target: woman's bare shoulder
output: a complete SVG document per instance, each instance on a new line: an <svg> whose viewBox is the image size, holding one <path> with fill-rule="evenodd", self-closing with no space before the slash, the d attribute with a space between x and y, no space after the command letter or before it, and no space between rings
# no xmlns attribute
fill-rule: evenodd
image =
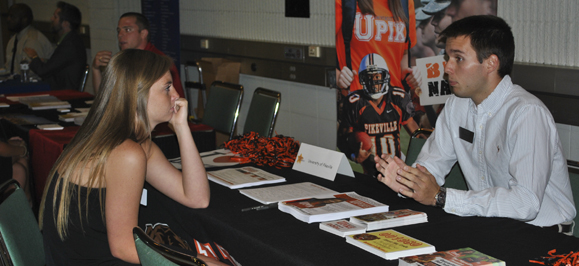
<svg viewBox="0 0 579 266"><path fill-rule="evenodd" d="M128 139L116 147L112 150L107 161L115 164L119 164L123 165L130 166L134 164L142 164L146 165L147 158L144 150L141 145L132 140Z"/></svg>

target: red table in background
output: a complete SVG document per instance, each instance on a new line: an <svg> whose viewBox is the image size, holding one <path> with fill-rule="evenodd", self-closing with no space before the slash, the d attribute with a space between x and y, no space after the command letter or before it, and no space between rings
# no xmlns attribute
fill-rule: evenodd
<svg viewBox="0 0 579 266"><path fill-rule="evenodd" d="M46 179L52 167L62 152L66 144L68 144L77 132L80 127L78 126L69 126L71 127L66 127L62 130L47 130L31 129L29 132L30 162L33 169L32 176L35 186L35 190L37 203L39 203L41 199L46 181Z"/></svg>
<svg viewBox="0 0 579 266"><path fill-rule="evenodd" d="M35 199L39 205L47 178L52 167L62 152L64 148L72 139L80 128L79 126L68 126L61 130L49 130L31 129L29 132L29 144L31 156L31 164L33 168L32 175L35 187ZM160 146L167 156L176 153L178 158L178 147L176 148L177 143L173 133L166 122L157 126L153 134L154 141ZM196 143L200 151L203 151L215 149L215 132L212 127L201 124L195 124L189 123L190 127ZM205 145L205 143L211 143L214 145ZM161 139L161 141L156 141L154 140Z"/></svg>

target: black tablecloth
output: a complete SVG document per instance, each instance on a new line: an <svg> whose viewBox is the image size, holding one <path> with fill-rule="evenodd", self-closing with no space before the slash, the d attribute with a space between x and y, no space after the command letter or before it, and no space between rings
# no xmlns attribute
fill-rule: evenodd
<svg viewBox="0 0 579 266"><path fill-rule="evenodd" d="M345 239L321 230L318 223L308 224L276 209L258 211L240 212L242 208L260 205L260 203L226 187L211 182L211 203L207 209L190 209L179 204L166 197L146 183L148 194L148 207L141 207L139 225L143 227L145 222L166 222L179 233L193 235L203 230L215 241L226 248L237 261L245 265L399 265L397 260L388 261L350 244L346 243ZM461 217L445 213L442 209L422 205L411 199L402 198L388 188L371 177L359 174L354 178L339 175L334 182L288 169L263 168L269 172L283 176L287 179L287 183L310 182L316 183L339 192L353 191L389 205L391 210L410 208L428 213L428 222L424 223L394 228L395 230L434 245L438 251L469 247L507 262L507 265L529 265L529 260L545 256L551 249L557 249L557 254L579 250L579 239L567 236L511 219L501 218Z"/></svg>

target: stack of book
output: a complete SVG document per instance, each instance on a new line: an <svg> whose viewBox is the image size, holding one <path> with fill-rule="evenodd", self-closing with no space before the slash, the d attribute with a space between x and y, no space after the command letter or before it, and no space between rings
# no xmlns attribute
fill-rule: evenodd
<svg viewBox="0 0 579 266"><path fill-rule="evenodd" d="M412 256L399 259L399 266L434 266L438 265L453 266L503 266L507 265L504 261L489 256L471 248L463 248L459 249L438 252L430 254Z"/></svg>
<svg viewBox="0 0 579 266"><path fill-rule="evenodd" d="M60 121L69 122L74 122L75 120L75 118L82 117L86 117L88 113L89 112L70 112L72 113L62 114L64 115L59 115L59 119Z"/></svg>
<svg viewBox="0 0 579 266"><path fill-rule="evenodd" d="M329 194L327 195L288 201L282 201L277 207L282 211L288 213L300 220L308 223L329 221L347 218L354 216L388 211L389 206L374 200L370 198L359 195L354 192L337 194Z"/></svg>
<svg viewBox="0 0 579 266"><path fill-rule="evenodd" d="M286 179L280 176L272 174L254 167L244 167L240 168L233 168L207 172L208 179L214 182L232 189L236 189L245 187L256 186L266 184L277 183L286 181Z"/></svg>
<svg viewBox="0 0 579 266"><path fill-rule="evenodd" d="M334 234L343 237L349 235L365 233L367 229L363 226L352 223L346 220L338 220L336 221L322 222L319 226L320 229Z"/></svg>
<svg viewBox="0 0 579 266"><path fill-rule="evenodd" d="M408 209L403 209L392 211L379 213L364 215L351 217L350 222L361 225L365 226L368 231L395 227L407 225L427 222L427 214L423 212L416 211Z"/></svg>
<svg viewBox="0 0 579 266"><path fill-rule="evenodd" d="M55 96L45 95L39 96L19 97L17 100L22 103L27 105L30 109L35 110L55 109L62 108L71 108L70 103L66 101L62 101Z"/></svg>
<svg viewBox="0 0 579 266"><path fill-rule="evenodd" d="M434 246L422 241L408 236L391 229L383 231L369 232L361 234L351 235L346 236L346 242L368 251L373 254L389 260L397 259L403 257L425 254L436 252L435 247Z"/></svg>
<svg viewBox="0 0 579 266"><path fill-rule="evenodd" d="M300 183L290 184L262 188L240 189L240 193L263 204L267 204L279 202L313 197L321 195L338 194L337 192L316 184L309 182L304 182Z"/></svg>

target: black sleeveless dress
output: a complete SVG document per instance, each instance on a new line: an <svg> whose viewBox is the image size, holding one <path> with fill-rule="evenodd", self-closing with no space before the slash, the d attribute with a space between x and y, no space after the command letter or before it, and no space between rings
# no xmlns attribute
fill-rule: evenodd
<svg viewBox="0 0 579 266"><path fill-rule="evenodd" d="M46 257L46 265L57 265L61 266L68 265L136 265L125 262L112 256L108 242L106 226L101 216L99 200L99 189L81 187L80 195L74 194L71 199L69 214L68 234L63 242L59 237L54 219L53 212L57 207L61 196L57 196L56 206L52 205L58 173L56 173L51 183L50 182L45 207L43 221L43 232L44 246ZM85 212L84 198L90 189L88 209L88 218ZM81 199L82 208L80 217L77 205L77 200L79 195ZM73 185L74 192L78 190L78 185ZM103 198L105 191L103 188Z"/></svg>

